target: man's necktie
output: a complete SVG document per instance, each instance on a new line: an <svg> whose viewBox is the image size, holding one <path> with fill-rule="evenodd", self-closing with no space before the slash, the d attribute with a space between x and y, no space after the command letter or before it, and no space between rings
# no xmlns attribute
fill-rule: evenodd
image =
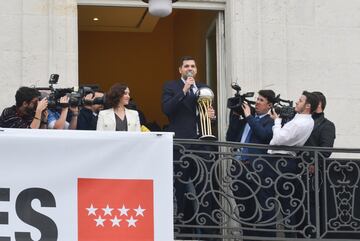
<svg viewBox="0 0 360 241"><path fill-rule="evenodd" d="M250 140L252 136L252 131L251 126L249 130L249 131L245 139L245 142L243 143L251 143ZM244 147L243 149L242 147L242 154L247 154L249 153L249 149L248 147ZM243 155L242 158L244 160L249 160L249 156L247 156ZM259 121L260 118L257 115L255 118L256 123L258 121Z"/></svg>
<svg viewBox="0 0 360 241"><path fill-rule="evenodd" d="M194 91L194 87L192 84L189 90L189 94L191 97L195 96Z"/></svg>

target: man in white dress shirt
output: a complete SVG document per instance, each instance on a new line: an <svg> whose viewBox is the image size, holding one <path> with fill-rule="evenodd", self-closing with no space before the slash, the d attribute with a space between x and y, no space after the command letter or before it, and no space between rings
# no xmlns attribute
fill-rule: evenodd
<svg viewBox="0 0 360 241"><path fill-rule="evenodd" d="M297 113L294 118L283 126L281 124L282 119L278 116L276 112L271 111L270 115L274 120L273 133L273 137L271 141L270 140L270 145L302 146L303 146L311 134L314 126L314 121L312 118L312 114L316 109L318 105L318 98L312 93L304 91L300 97L296 104L295 110ZM268 153L273 154L278 153L285 154L289 154L295 156L296 154L295 152L289 151L269 150Z"/></svg>
<svg viewBox="0 0 360 241"><path fill-rule="evenodd" d="M301 201L305 191L301 188L301 178L297 175L303 167L299 165L299 158L296 157L296 152L287 150L268 150L268 154L275 154L273 158L270 158L270 162L273 167L265 171L266 174L263 178L271 177L273 181L272 187L276 189L277 193L271 188L264 191L264 195L265 199L270 200L276 195L281 205L281 211L283 216L285 228L285 237L293 237L297 234L288 230L297 228L296 218L297 212L295 206L299 206L303 204ZM316 95L310 92L304 91L296 103L295 111L298 112L293 119L281 126L282 119L273 111L269 114L273 120L274 118L273 137L269 145L303 146L311 134L314 126L314 121L311 114L316 110L319 101ZM275 213L273 209L272 211L273 215Z"/></svg>

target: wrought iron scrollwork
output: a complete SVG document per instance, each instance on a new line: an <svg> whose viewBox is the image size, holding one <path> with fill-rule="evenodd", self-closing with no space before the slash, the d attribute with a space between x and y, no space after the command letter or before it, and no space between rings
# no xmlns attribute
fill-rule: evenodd
<svg viewBox="0 0 360 241"><path fill-rule="evenodd" d="M251 161L244 160L241 152L242 144L234 143L197 141L193 140L175 140L174 149L174 180L175 236L179 239L189 237L196 239L213 240L221 240L226 238L238 240L265 237L276 239L280 236L284 238L288 237L302 239L312 238L317 241L325 238L340 237L345 234L360 236L360 206L355 204L359 202L360 159L345 159L327 158L322 154L324 150L315 148L302 148L280 147L299 153L295 156L260 154L259 155L249 154ZM268 145L248 145L252 148L269 149ZM345 152L341 149L327 149L328 152ZM353 153L360 153L360 150L352 150ZM333 235L338 232L340 236ZM346 235L341 239L346 239Z"/></svg>

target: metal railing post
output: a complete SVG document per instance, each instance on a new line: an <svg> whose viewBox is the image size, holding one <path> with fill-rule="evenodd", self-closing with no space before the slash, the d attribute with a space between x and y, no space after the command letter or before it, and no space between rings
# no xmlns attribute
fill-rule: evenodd
<svg viewBox="0 0 360 241"><path fill-rule="evenodd" d="M315 201L316 219L316 238L319 238L320 236L320 211L318 207L319 207L319 199L321 194L319 182L319 153L318 151L314 151L315 177L315 196ZM311 210L309 206L309 208L309 214L312 215L310 214ZM309 196L310 194L310 189L309 191Z"/></svg>

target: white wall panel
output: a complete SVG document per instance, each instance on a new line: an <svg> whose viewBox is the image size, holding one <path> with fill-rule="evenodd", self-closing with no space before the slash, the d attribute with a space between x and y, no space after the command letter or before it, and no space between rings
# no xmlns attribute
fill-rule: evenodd
<svg viewBox="0 0 360 241"><path fill-rule="evenodd" d="M328 98L327 116L337 125L337 134L336 147L360 147L359 114L358 106L360 100L359 93L360 59L360 0L226 0L225 10L225 35L226 81L229 86L232 81L238 80L244 91L257 91L262 88L272 88L284 97L296 100L303 89L323 91ZM60 87L76 86L78 80L77 33L77 0L1 0L0 8L0 109L13 104L15 91L21 85L30 85L47 86L49 73L60 73ZM225 0L180 0L177 6L198 6L205 2L219 7ZM131 1L133 4L144 5L139 1ZM230 97L234 92L229 88L228 93ZM119 0L118 2L130 3L130 1ZM351 111L352 117L345 119Z"/></svg>
<svg viewBox="0 0 360 241"><path fill-rule="evenodd" d="M360 147L360 113L359 109L360 73L360 1L354 0L302 0L228 0L227 4L237 7L226 13L228 21L227 26L229 35L227 36L231 54L228 60L232 64L231 77L239 77L240 83L246 91L256 91L261 88L271 88L285 98L296 100L304 89L311 91L318 90L324 92L328 99L326 114L337 126L337 139L335 143L336 147ZM347 118L351 112L352 118Z"/></svg>
<svg viewBox="0 0 360 241"><path fill-rule="evenodd" d="M77 62L77 9L76 0L2 0L0 3L0 60L0 110L15 103L14 95L17 89L22 85L29 86L33 85L45 87L48 86L48 78L51 73L56 73L60 74L59 86L72 86L77 85L78 81Z"/></svg>

